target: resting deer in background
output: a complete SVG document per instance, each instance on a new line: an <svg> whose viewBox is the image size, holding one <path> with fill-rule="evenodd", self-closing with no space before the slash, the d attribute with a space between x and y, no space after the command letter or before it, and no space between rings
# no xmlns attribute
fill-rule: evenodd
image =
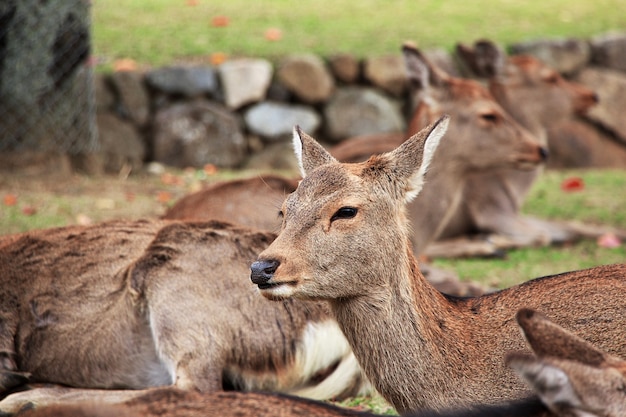
<svg viewBox="0 0 626 417"><path fill-rule="evenodd" d="M467 197L464 193L468 176L474 172L492 173L503 167L522 169L532 169L545 160L546 152L531 134L512 119L495 101L489 92L476 81L451 77L429 63L416 48L405 46L403 52L414 90L418 96L416 100L417 106L410 129L416 133L418 126L446 113L451 115L448 152L435 155L431 165L432 178L425 186L424 191L429 197L414 201L409 207L410 216L415 232L412 236L413 248L416 254L423 254L427 248L459 213ZM185 216L227 218L231 215L230 205L201 204L197 201L215 199L222 202L227 189L231 199L240 203L237 214L250 213L250 218L255 219L263 210L268 209L262 217L277 219L278 207L274 206L278 199L283 199L283 191L289 183L284 180L282 185L272 190L261 186L265 180L253 179L246 188L252 190L243 192L239 182L231 187L212 188L184 198L166 214L166 218L180 218L179 205L188 207L195 203L194 210L185 210ZM350 140L330 150L337 159L349 162L369 157L373 151L380 149L391 149L404 141L406 136L400 134ZM265 189L266 196L245 202L236 194L247 193L261 194L256 188ZM276 226L270 230L276 230L280 224L276 219ZM269 185L275 181L267 179ZM483 191L475 189L476 194ZM489 244L488 251L493 249Z"/></svg>
<svg viewBox="0 0 626 417"><path fill-rule="evenodd" d="M520 352L506 354L506 363L528 382L534 394L541 397L543 404L534 397L491 406L482 406L438 412L425 410L413 411L408 415L415 417L571 417L583 415L590 417L621 417L626 415L626 397L622 391L626 381L626 363L601 351L572 333L553 323L543 315L528 309L522 309L516 314L517 321L536 356ZM146 392L81 390L58 387L37 389L36 393L17 393L0 403L0 412L11 413L24 409L38 408L18 415L35 417L88 416L145 416L194 417L220 415L226 417L274 417L278 415L288 417L307 415L323 417L357 416L366 417L374 414L359 412L301 398L269 393L220 392L205 394L168 388L157 389Z"/></svg>
<svg viewBox="0 0 626 417"><path fill-rule="evenodd" d="M250 263L275 237L273 233L250 230L219 222L114 221L90 226L77 226L33 231L0 239L0 399L10 389L28 382L58 383L76 387L141 389L172 384L179 388L207 392L227 388L282 391L319 398L343 397L370 391L347 342L323 302L295 302L273 303L258 297L247 281Z"/></svg>
<svg viewBox="0 0 626 417"><path fill-rule="evenodd" d="M498 102L517 120L533 132L546 138L551 156L547 163L548 168L626 168L626 148L615 140L585 120L585 113L598 101L595 93L584 85L564 79L557 71L531 55L517 55L509 56L496 44L488 40L478 40L472 47L462 44L456 46L457 55L470 76L487 80L490 90Z"/></svg>
<svg viewBox="0 0 626 417"><path fill-rule="evenodd" d="M374 387L401 413L420 408L438 409L511 400L529 395L529 391L503 363L505 352L523 349L524 343L512 319L520 307L536 308L546 313L555 321L612 354L626 355L626 265L604 266L538 279L488 295L462 299L440 294L424 279L412 251L405 203L417 196L426 199L424 183L436 181L436 173L426 171L437 153L456 152L443 137L449 120L444 117L392 151L355 164L340 163L316 141L298 129L294 133L294 143L303 178L298 187L283 203L283 223L279 235L251 266L251 280L266 298L279 301L291 298L327 300L357 359Z"/></svg>

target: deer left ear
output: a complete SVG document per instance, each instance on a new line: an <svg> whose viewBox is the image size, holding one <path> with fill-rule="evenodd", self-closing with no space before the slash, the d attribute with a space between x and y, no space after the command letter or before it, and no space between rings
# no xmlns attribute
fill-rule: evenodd
<svg viewBox="0 0 626 417"><path fill-rule="evenodd" d="M293 141L294 151L299 164L301 174L303 178L314 169L322 165L333 163L337 163L337 160L322 146L314 139L302 131L299 126L295 126L293 133Z"/></svg>

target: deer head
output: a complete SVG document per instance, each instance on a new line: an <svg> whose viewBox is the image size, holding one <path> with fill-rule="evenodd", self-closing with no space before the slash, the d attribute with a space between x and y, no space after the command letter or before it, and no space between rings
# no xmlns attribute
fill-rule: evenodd
<svg viewBox="0 0 626 417"><path fill-rule="evenodd" d="M580 417L616 417L626 415L626 361L608 354L597 348L590 343L554 323L541 313L528 309L522 309L517 314L516 318L528 342L536 356L523 353L513 353L508 355L507 362L532 388L546 405L557 415Z"/></svg>
<svg viewBox="0 0 626 417"><path fill-rule="evenodd" d="M366 162L351 164L340 164L316 141L296 127L294 134L294 146L300 165L303 179L297 189L284 202L282 212L284 218L280 235L259 257L251 266L251 278L264 296L273 300L294 296L304 298L339 298L355 296L354 289L363 288L364 292L386 285L379 270L386 267L380 258L391 259L390 254L404 253L408 261L408 228L404 204L415 197L422 188L427 168L448 126L448 117L445 116L409 139L393 151L372 157ZM342 282L355 274L346 274L356 266L364 273L357 279L367 281L367 291L362 284ZM380 230L385 230L390 239L380 241Z"/></svg>

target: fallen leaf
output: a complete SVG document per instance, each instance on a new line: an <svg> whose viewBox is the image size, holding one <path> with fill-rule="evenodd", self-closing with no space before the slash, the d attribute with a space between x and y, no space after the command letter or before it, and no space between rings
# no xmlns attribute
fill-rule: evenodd
<svg viewBox="0 0 626 417"><path fill-rule="evenodd" d="M127 202L131 202L135 200L136 196L137 195L133 192L129 192L131 191L125 193L125 199Z"/></svg>
<svg viewBox="0 0 626 417"><path fill-rule="evenodd" d="M598 246L605 248L615 248L620 246L621 242L619 238L613 233L606 233L597 238L597 242Z"/></svg>
<svg viewBox="0 0 626 417"><path fill-rule="evenodd" d="M13 206L17 204L17 196L14 194L6 194L4 197L3 201L5 206Z"/></svg>
<svg viewBox="0 0 626 417"><path fill-rule="evenodd" d="M34 206L27 205L23 207L22 208L21 210L24 215L29 216L36 214L37 210Z"/></svg>
<svg viewBox="0 0 626 417"><path fill-rule="evenodd" d="M229 18L226 16L214 16L211 21L212 26L217 27L225 27L229 25Z"/></svg>
<svg viewBox="0 0 626 417"><path fill-rule="evenodd" d="M210 53L209 59L210 63L215 66L219 65L226 61L227 60L227 56L225 53L221 52L216 52L211 54Z"/></svg>
<svg viewBox="0 0 626 417"><path fill-rule="evenodd" d="M563 191L570 192L574 192L581 191L584 189L585 185L583 179L579 177L569 177L571 178L566 178L561 184L561 188Z"/></svg>
<svg viewBox="0 0 626 417"><path fill-rule="evenodd" d="M203 171L204 171L206 175L213 175L217 173L218 171L218 167L213 164L206 164L205 166L204 164Z"/></svg>
<svg viewBox="0 0 626 417"><path fill-rule="evenodd" d="M199 0L187 0L186 2L187 6L197 6L199 2L197 1Z"/></svg>
<svg viewBox="0 0 626 417"><path fill-rule="evenodd" d="M265 38L270 41L277 41L281 39L282 37L282 33L281 29L275 28L270 28L266 30L265 34Z"/></svg>
<svg viewBox="0 0 626 417"><path fill-rule="evenodd" d="M166 191L159 191L157 194L157 201L160 203L167 203L171 201L172 197L171 193L170 193Z"/></svg>
<svg viewBox="0 0 626 417"><path fill-rule="evenodd" d="M113 64L113 68L115 72L134 71L138 70L138 66L137 62L132 59L128 58L124 58L126 59L122 59L116 60Z"/></svg>

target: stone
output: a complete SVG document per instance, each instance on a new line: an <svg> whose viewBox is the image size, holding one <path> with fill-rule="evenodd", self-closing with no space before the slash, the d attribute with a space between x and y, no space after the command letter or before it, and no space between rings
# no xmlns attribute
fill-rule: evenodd
<svg viewBox="0 0 626 417"><path fill-rule="evenodd" d="M341 82L348 84L352 84L358 81L360 76L360 62L354 55L347 53L341 53L329 57L329 64L331 71L335 78Z"/></svg>
<svg viewBox="0 0 626 417"><path fill-rule="evenodd" d="M399 104L373 88L361 87L344 87L339 89L330 101L325 105L324 112L327 128L328 139L332 141L338 141L355 136L380 133L401 132L405 131L405 122L402 116Z"/></svg>
<svg viewBox="0 0 626 417"><path fill-rule="evenodd" d="M107 173L118 173L125 169L135 172L141 171L146 153L146 146L133 124L120 119L114 115L109 113L99 113L97 116L97 122L100 146L96 154L100 161L93 164L101 163L103 171ZM100 168L88 167L84 162L81 167L82 172L97 172Z"/></svg>
<svg viewBox="0 0 626 417"><path fill-rule="evenodd" d="M216 72L214 68L206 66L171 66L156 69L145 74L146 83L152 88L161 92L172 95L181 95L187 97L196 97L204 95L215 97L218 89L218 85Z"/></svg>
<svg viewBox="0 0 626 417"><path fill-rule="evenodd" d="M626 33L610 33L603 35L591 38L592 62L596 65L619 71L626 72Z"/></svg>
<svg viewBox="0 0 626 417"><path fill-rule="evenodd" d="M156 113L153 124L153 136L152 140L153 160L169 165L179 167L202 167L207 164L212 164L222 168L238 168L246 157L247 145L237 117L225 107L217 103L204 100L199 100L194 102L175 104Z"/></svg>
<svg viewBox="0 0 626 417"><path fill-rule="evenodd" d="M398 97L404 93L408 85L408 77L403 56L398 54L367 58L364 62L364 77L375 86L392 95Z"/></svg>
<svg viewBox="0 0 626 417"><path fill-rule="evenodd" d="M116 102L116 99L114 94L109 83L108 76L104 74L100 73L94 73L94 91L96 107L97 112L109 112L113 110Z"/></svg>
<svg viewBox="0 0 626 417"><path fill-rule="evenodd" d="M540 40L514 44L510 47L513 54L528 54L536 57L563 74L572 74L580 70L590 62L591 56L591 49L587 41L575 39L553 39L549 40Z"/></svg>
<svg viewBox="0 0 626 417"><path fill-rule="evenodd" d="M293 146L291 141L283 141L269 144L261 150L250 155L244 165L244 169L260 171L270 171L274 170L287 171L293 173L293 176L299 175L299 168L297 160L293 151Z"/></svg>
<svg viewBox="0 0 626 417"><path fill-rule="evenodd" d="M120 101L118 108L122 115L130 120L139 128L144 127L149 120L150 112L150 102L147 90L144 85L144 77L142 73L134 71L119 71L111 74L110 79Z"/></svg>
<svg viewBox="0 0 626 417"><path fill-rule="evenodd" d="M304 102L310 104L320 103L329 99L333 92L335 87L334 79L326 65L322 59L316 55L312 54L303 54L301 55L291 55L284 58L280 63L277 70L277 78L283 85L299 99Z"/></svg>
<svg viewBox="0 0 626 417"><path fill-rule="evenodd" d="M626 117L624 117L624 110L626 107L626 74L613 70L594 67L589 67L581 71L576 80L595 91L599 99L599 103L595 105L586 113L585 117L603 126L615 134L621 142L626 143Z"/></svg>
<svg viewBox="0 0 626 417"><path fill-rule="evenodd" d="M273 72L272 66L270 62L264 59L240 58L233 60L224 62L218 68L218 72L221 83L224 96L224 101L227 107L231 109L237 109L245 105L263 100L271 83Z"/></svg>
<svg viewBox="0 0 626 417"><path fill-rule="evenodd" d="M244 115L244 119L247 127L251 132L269 140L278 140L291 137L294 125L299 125L304 131L313 134L318 128L321 122L320 117L312 107L303 105L292 105L276 102L263 102L254 105L247 110Z"/></svg>

